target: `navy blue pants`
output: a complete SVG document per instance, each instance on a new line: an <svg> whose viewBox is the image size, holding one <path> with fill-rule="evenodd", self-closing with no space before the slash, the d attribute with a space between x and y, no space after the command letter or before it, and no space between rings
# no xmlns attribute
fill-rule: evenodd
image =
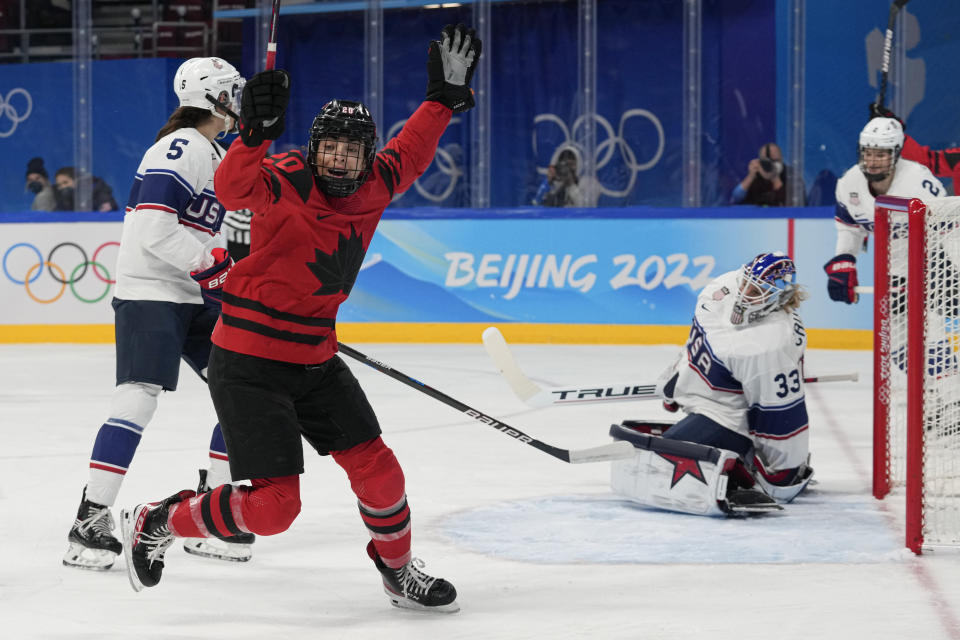
<svg viewBox="0 0 960 640"><path fill-rule="evenodd" d="M161 301L125 300L114 298L112 302L115 314L116 364L116 384L139 382L159 385L170 392L177 387L181 358L205 380L202 371L207 367L211 346L210 337L219 315L219 310L202 304L185 304Z"/></svg>
<svg viewBox="0 0 960 640"><path fill-rule="evenodd" d="M738 453L744 461L749 460L753 447L751 439L727 428L707 417L699 414L690 414L679 421L662 434L663 438L688 441L716 447Z"/></svg>

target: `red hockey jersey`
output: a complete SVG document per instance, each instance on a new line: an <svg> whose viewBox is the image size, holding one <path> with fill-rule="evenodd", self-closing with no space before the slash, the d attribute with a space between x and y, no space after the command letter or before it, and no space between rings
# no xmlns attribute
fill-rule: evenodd
<svg viewBox="0 0 960 640"><path fill-rule="evenodd" d="M933 150L928 146L921 145L908 135L906 135L902 155L905 159L914 161L924 165L936 176L954 179L954 191L960 188L960 148L952 148L940 150Z"/></svg>
<svg viewBox="0 0 960 640"><path fill-rule="evenodd" d="M394 138L376 155L371 175L355 194L342 198L327 197L316 187L312 170L299 150L263 158L269 142L253 149L238 139L233 143L216 172L214 184L218 199L228 210L252 209L250 255L232 267L224 287L222 312L211 339L216 345L229 350L269 359L302 364L322 363L337 353L336 318L339 307L349 295L381 215L395 194L404 192L431 164L440 138L451 118L451 110L438 102L424 102Z"/></svg>

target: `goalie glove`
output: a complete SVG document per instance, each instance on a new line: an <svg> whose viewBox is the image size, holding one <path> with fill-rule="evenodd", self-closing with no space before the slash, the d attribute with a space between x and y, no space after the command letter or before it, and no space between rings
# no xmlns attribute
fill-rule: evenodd
<svg viewBox="0 0 960 640"><path fill-rule="evenodd" d="M234 263L226 249L216 248L211 251L214 264L208 268L191 272L191 277L199 283L205 305L218 308L222 307L222 291L227 275Z"/></svg>
<svg viewBox="0 0 960 640"><path fill-rule="evenodd" d="M455 113L465 112L475 106L473 92L469 87L481 53L482 43L476 36L474 29L468 29L463 23L456 26L448 25L442 30L442 41L431 41L429 48L427 69L428 80L426 100L439 102L449 108Z"/></svg>
<svg viewBox="0 0 960 640"><path fill-rule="evenodd" d="M251 147L259 146L268 140L275 140L283 133L285 126L285 112L289 99L290 76L283 70L271 70L258 73L245 83L241 99L239 130L243 143Z"/></svg>
<svg viewBox="0 0 960 640"><path fill-rule="evenodd" d="M832 300L850 304L857 302L857 295L855 291L858 282L855 257L850 254L839 254L824 265L824 269L828 276L828 294Z"/></svg>

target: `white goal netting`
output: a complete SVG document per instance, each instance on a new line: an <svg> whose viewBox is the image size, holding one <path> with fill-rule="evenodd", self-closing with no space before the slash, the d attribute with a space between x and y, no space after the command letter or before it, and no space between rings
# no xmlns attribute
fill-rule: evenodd
<svg viewBox="0 0 960 640"><path fill-rule="evenodd" d="M878 223L878 233L885 233L886 250L878 237L877 253L885 265L885 284L877 287L877 386L878 402L886 416L885 442L877 446L887 454L874 459L881 475L885 473L889 488L906 486L907 512L907 543L916 551L943 546L960 546L960 367L957 360L960 347L960 196L928 201L925 206L878 206L878 217L885 208L888 224ZM919 232L923 242L911 236Z"/></svg>

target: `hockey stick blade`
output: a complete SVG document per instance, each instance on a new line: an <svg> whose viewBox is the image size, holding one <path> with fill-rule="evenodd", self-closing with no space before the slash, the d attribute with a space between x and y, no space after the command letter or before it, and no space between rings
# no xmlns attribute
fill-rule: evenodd
<svg viewBox="0 0 960 640"><path fill-rule="evenodd" d="M516 396L528 406L542 408L547 406L621 401L643 399L656 399L655 385L631 383L608 385L598 385L579 387L562 387L544 388L534 382L523 373L516 361L504 337L497 327L488 327L482 334L483 343L486 351Z"/></svg>
<svg viewBox="0 0 960 640"><path fill-rule="evenodd" d="M497 327L488 327L482 334L483 343L486 351L516 396L527 405L534 408L541 408L549 406L615 402L658 399L655 384L638 384L634 382L609 385L589 385L543 388L526 376L517 363L504 337ZM850 372L807 377L803 378L805 383L848 381L858 381L858 372Z"/></svg>
<svg viewBox="0 0 960 640"><path fill-rule="evenodd" d="M501 332L495 327L489 327L482 333L482 339L485 349L501 374L506 380L516 395L525 403L546 406L549 402L540 404L544 389L532 381L521 371L512 354Z"/></svg>
<svg viewBox="0 0 960 640"><path fill-rule="evenodd" d="M634 455L632 445L624 442L615 442L597 447L579 450L569 450L556 447L537 440L517 429L479 411L407 375L392 368L384 363L369 357L347 345L337 342L340 352L382 373L463 413L475 420L492 427L502 433L565 462L572 463L581 463L598 462L629 458Z"/></svg>

